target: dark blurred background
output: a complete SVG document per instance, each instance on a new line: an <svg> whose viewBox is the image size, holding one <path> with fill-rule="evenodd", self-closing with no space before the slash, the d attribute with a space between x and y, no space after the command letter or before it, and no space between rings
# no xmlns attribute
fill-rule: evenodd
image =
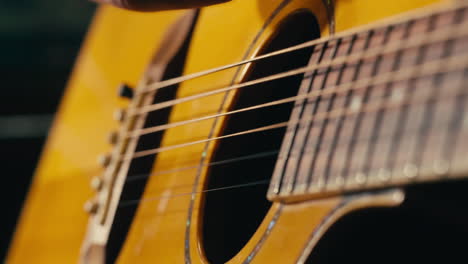
<svg viewBox="0 0 468 264"><path fill-rule="evenodd" d="M0 185L3 198L2 219L0 226L0 259L4 259L18 217L50 125L82 42L93 14L96 5L85 0L0 0L0 76L1 80L0 127L0 144L1 172L3 181Z"/></svg>

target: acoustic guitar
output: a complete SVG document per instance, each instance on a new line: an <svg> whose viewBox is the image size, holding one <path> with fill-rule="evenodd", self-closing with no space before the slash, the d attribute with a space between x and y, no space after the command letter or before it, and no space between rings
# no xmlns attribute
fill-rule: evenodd
<svg viewBox="0 0 468 264"><path fill-rule="evenodd" d="M8 254L7 263L405 263L467 263L468 227L467 193L468 155L468 1L392 0L266 0L198 1L130 0L101 5L95 17L67 88L37 170Z"/></svg>

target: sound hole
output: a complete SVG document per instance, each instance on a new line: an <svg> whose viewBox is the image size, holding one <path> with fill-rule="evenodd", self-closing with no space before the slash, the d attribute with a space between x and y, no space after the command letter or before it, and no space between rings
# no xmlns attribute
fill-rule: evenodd
<svg viewBox="0 0 468 264"><path fill-rule="evenodd" d="M271 204L266 198L266 193L277 157L276 153L280 147L286 129L276 129L267 131L225 139L219 142L211 162L217 164L210 168L208 179L205 185L207 189L223 188L222 191L206 192L205 197L202 232L204 249L206 256L211 263L223 263L235 256L252 236L262 221ZM261 53L267 53L318 38L320 33L318 24L314 15L305 11L298 11L291 15L282 23L278 30L263 49ZM298 75L245 88L239 93L231 110L238 109L273 101L296 95L303 76ZM223 134L229 134L287 121L290 115L293 104L284 104L279 106L264 108L233 115L229 117L224 125ZM255 63L251 69L245 81L251 80L301 67L306 65L311 55L312 49L302 49L302 50L274 57ZM245 185L236 189L229 187ZM259 183L255 185L244 186L250 183Z"/></svg>

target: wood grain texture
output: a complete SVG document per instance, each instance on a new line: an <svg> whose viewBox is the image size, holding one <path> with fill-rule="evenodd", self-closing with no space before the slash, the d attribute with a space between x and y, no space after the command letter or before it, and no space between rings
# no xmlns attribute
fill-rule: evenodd
<svg viewBox="0 0 468 264"><path fill-rule="evenodd" d="M93 176L98 176L103 173L97 162L98 156L110 150L106 138L107 134L116 129L119 125L112 117L114 110L127 104L126 100L120 99L117 95L117 85L123 81L135 86L157 47L159 40L167 27L179 16L179 12L144 14L137 14L105 6L98 11L69 83L33 181L8 257L8 263L76 263L85 232L88 215L83 210L83 203L93 195L90 186L90 181ZM151 34L147 34L150 27Z"/></svg>
<svg viewBox="0 0 468 264"><path fill-rule="evenodd" d="M191 196L181 196L170 199L151 199L151 197L169 196L181 193L190 193L195 182L197 169L154 176L149 181L142 200L149 199L140 204L127 240L119 259L120 263L138 262L145 263L156 261L163 263L181 263L185 261L185 235L187 223L190 222L189 255L191 263L207 263L202 243L201 230L201 212L203 199L200 195L196 195L192 217L187 219ZM258 1L255 5L250 1L240 0L202 10L189 53L186 66L186 74L241 60L249 46L254 42L254 47L247 57L253 57L274 32L275 28L282 19L295 10L305 8L312 10L318 17L323 36L328 35L328 25L321 1L292 1L282 9L255 42L255 36L261 29L265 21L282 1ZM339 199L311 205L285 207L281 214L281 223L277 223L272 231L279 240L274 241L269 239L264 251L252 258L253 263L279 263L294 262L302 248L304 242L314 226L320 223L319 219L332 211L339 204ZM368 1L337 1L337 28L341 31L408 10L427 4L431 1L417 1L410 5L403 4L398 8L387 8L384 3ZM157 157L153 171L163 171L180 166L196 165L205 153L209 158L215 146L210 145L204 154L204 146L200 144L161 153ZM222 94L175 106L171 115L172 122L193 118L205 114L216 113L223 98ZM162 146L167 146L208 137L213 120L205 121L169 129L165 135ZM228 85L235 74L235 70L228 70L183 83L179 89L178 97L186 96ZM280 205L275 203L255 234L245 246L229 263L241 263L248 260L259 244ZM380 16L366 21L358 6L366 6L363 13L373 9L373 14L380 12ZM206 168L202 173L196 190L201 191L206 180ZM309 221L299 222L300 213L310 210ZM223 118L215 128L215 135L220 135ZM301 237L297 245L284 237ZM234 17L229 14L236 10L243 10ZM233 93L228 98L228 105L232 103ZM222 16L223 26L216 24ZM282 250L280 254L278 249L287 246L289 250ZM294 227L302 225L302 232ZM350 13L344 16L345 9ZM241 73L247 72L245 67ZM225 112L230 107L224 107ZM242 75L236 80L240 81Z"/></svg>
<svg viewBox="0 0 468 264"><path fill-rule="evenodd" d="M30 191L8 258L8 263L73 263L77 261L86 226L87 216L82 209L83 203L93 195L89 184L91 177L103 173L95 161L98 155L110 149L105 140L107 134L116 128L118 124L112 120L112 112L118 107L126 104L115 96L117 85L123 81L135 86L149 62L165 29L178 17L179 12L171 12L144 14L132 13L105 7L98 12L69 84ZM245 55L253 57L274 32L275 28L282 19L295 10L306 7L317 15L324 37L329 33L321 0L293 0L284 6L259 36L255 39L267 19L282 1L278 0L236 0L225 4L206 8L202 11L189 53L185 73L191 73L238 61ZM119 259L119 263L183 263L187 214L190 203L190 196L181 196L173 199L160 199L141 203ZM340 201L340 197L314 204L300 204L283 208L279 220L272 231L270 241L252 260L259 263L295 262L310 232ZM336 4L336 28L338 32L368 23L434 2L430 0L405 1L338 0ZM196 176L196 169L153 177L149 180L143 199L149 199L155 196L191 192ZM167 152L158 156L152 171L164 170L196 164L202 155L210 156L214 146L210 146L205 154L203 145L195 145ZM218 111L223 95L219 95L176 106L171 115L171 121L179 121ZM235 75L235 70L229 70L186 82L179 88L178 97L185 96L228 85ZM213 119L171 129L165 135L162 145L170 145L207 137L213 125ZM194 210L190 222L190 257L193 263L206 263L201 242L199 221L202 199L198 195L194 202ZM229 263L244 262L259 243L280 205L274 204L261 226L245 247ZM197 190L201 190L206 177L203 171ZM224 110L228 109L235 93L229 96ZM215 134L219 134L223 119L215 126ZM243 68L236 81L240 81L247 68ZM298 235L299 240L289 240L292 234ZM278 250L287 245L291 250Z"/></svg>

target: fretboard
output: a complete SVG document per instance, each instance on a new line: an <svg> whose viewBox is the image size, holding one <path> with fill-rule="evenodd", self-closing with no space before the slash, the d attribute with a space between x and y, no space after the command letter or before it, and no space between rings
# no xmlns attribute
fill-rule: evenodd
<svg viewBox="0 0 468 264"><path fill-rule="evenodd" d="M270 200L293 200L305 197L324 196L341 192L356 191L468 176L468 164L468 12L465 3L455 6L419 13L411 18L327 39L316 44L309 65L315 65L316 69L305 74L299 93L305 95L296 101L278 159L268 194Z"/></svg>

